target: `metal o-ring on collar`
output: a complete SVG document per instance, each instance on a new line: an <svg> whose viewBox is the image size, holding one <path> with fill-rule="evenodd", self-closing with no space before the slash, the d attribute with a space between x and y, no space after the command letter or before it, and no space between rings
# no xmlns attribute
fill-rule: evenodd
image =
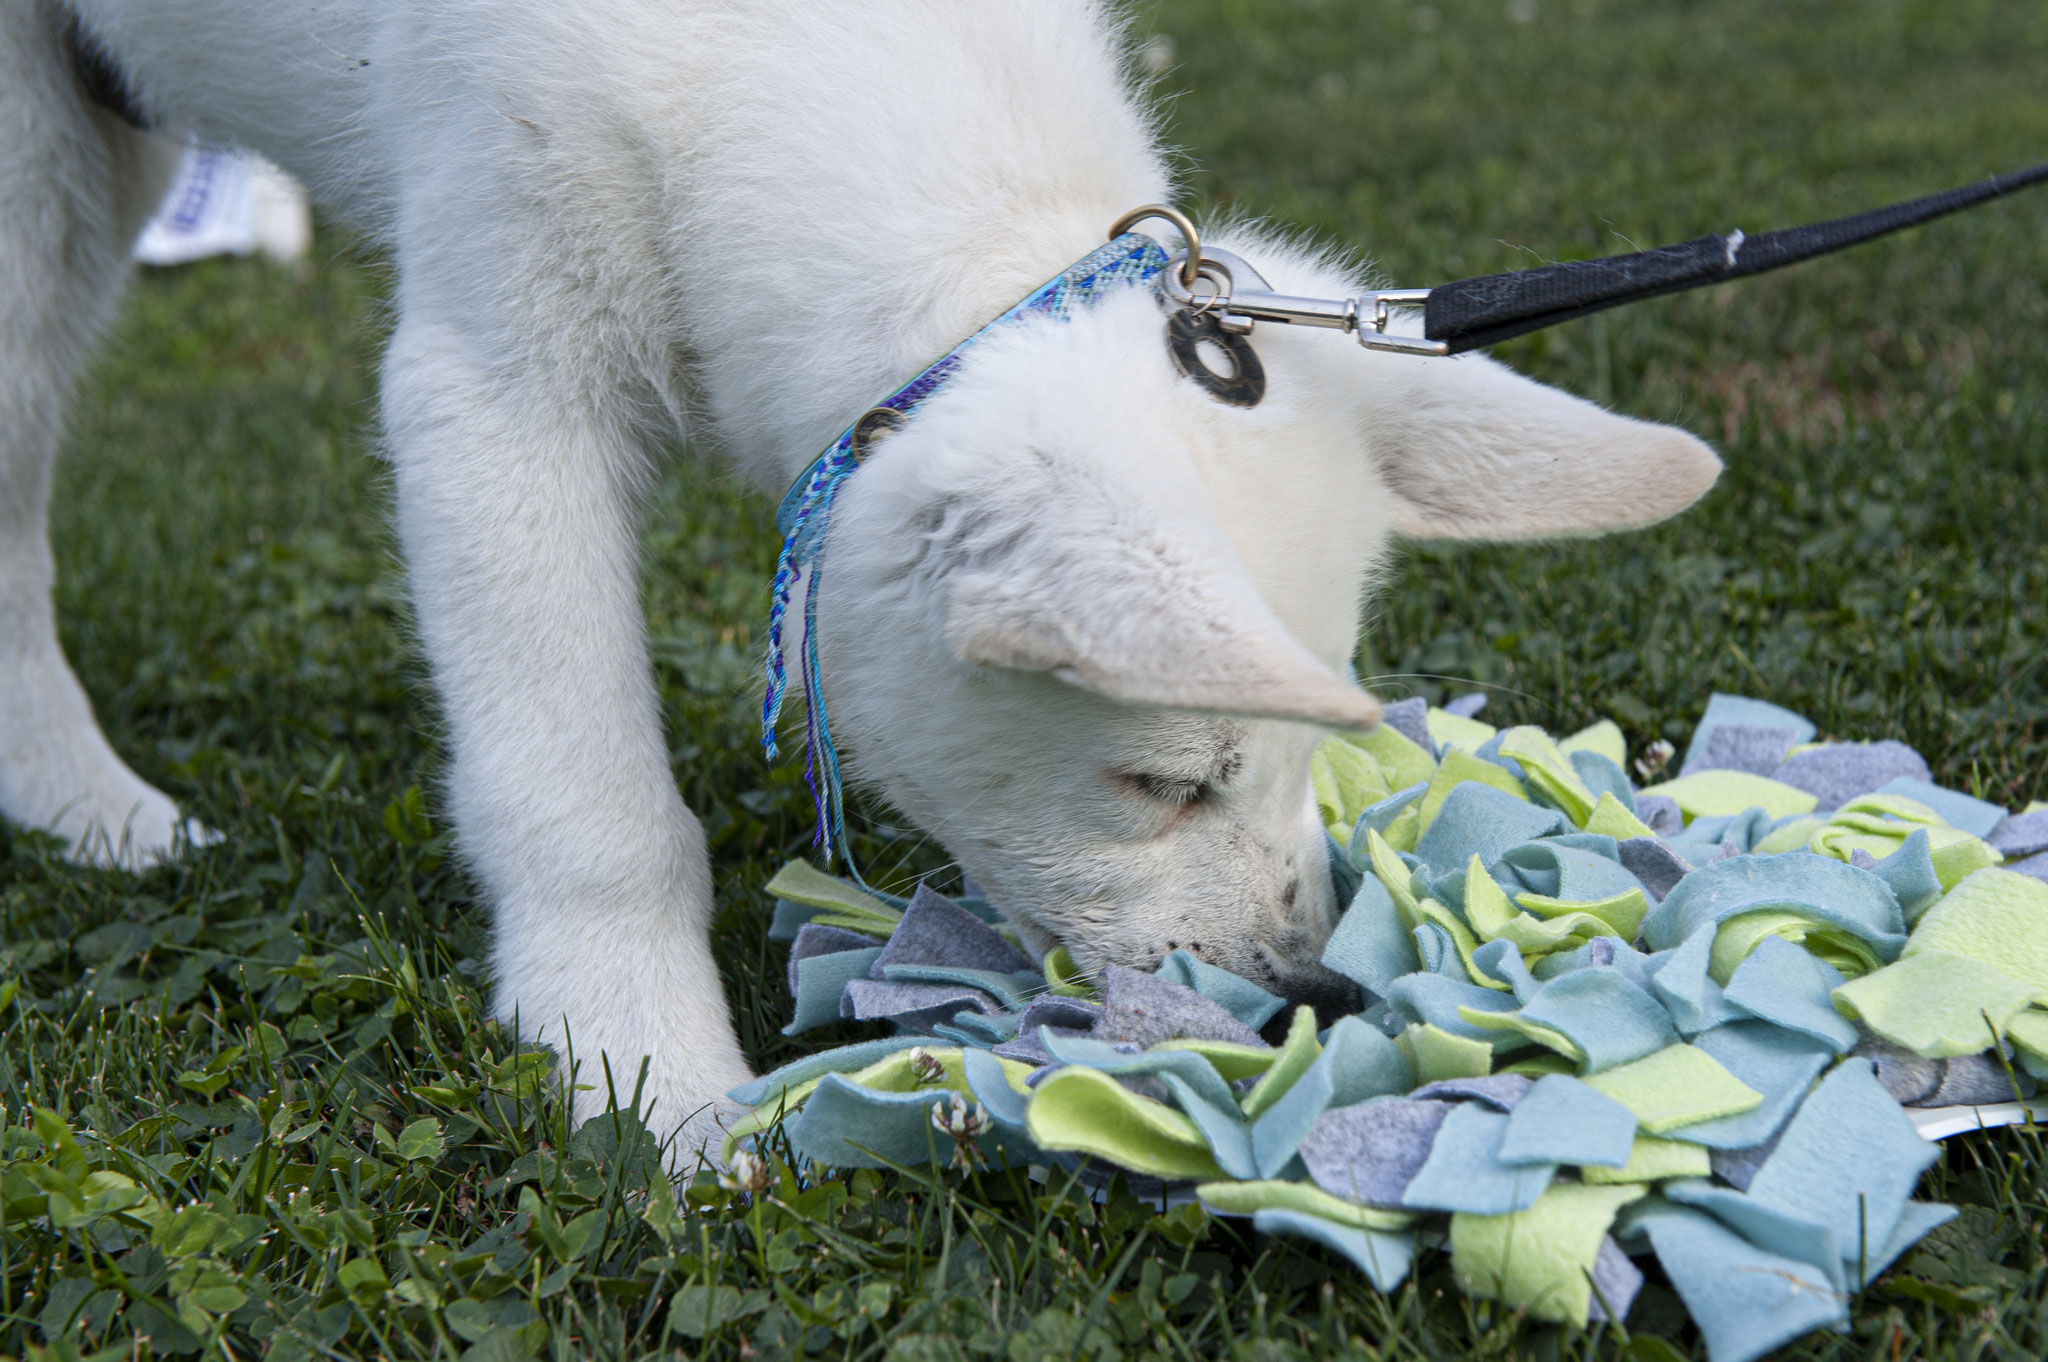
<svg viewBox="0 0 2048 1362"><path fill-rule="evenodd" d="M901 411L885 406L876 406L868 409L854 423L849 440L848 451L856 464L864 463L871 454L870 446L881 433L898 429L908 421Z"/></svg>
<svg viewBox="0 0 2048 1362"><path fill-rule="evenodd" d="M1191 290L1199 277L1202 255L1199 234L1190 219L1178 210L1166 204L1147 204L1132 209L1118 217L1109 230L1109 239L1113 241L1138 222L1154 217L1170 222L1181 234L1186 244L1186 253L1180 272L1183 286Z"/></svg>

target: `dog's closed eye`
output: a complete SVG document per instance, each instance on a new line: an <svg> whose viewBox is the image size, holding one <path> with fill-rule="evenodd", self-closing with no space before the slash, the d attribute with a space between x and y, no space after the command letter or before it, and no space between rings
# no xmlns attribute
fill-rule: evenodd
<svg viewBox="0 0 2048 1362"><path fill-rule="evenodd" d="M1127 788L1150 800L1178 808L1185 807L1213 799L1218 791L1211 781L1141 772L1122 772L1117 777Z"/></svg>

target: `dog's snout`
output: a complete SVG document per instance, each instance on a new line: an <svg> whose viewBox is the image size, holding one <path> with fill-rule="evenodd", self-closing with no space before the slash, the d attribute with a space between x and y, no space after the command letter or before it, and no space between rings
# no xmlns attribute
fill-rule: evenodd
<svg viewBox="0 0 2048 1362"><path fill-rule="evenodd" d="M1311 965L1285 974L1277 982L1276 990L1291 1005L1275 1016L1262 1034L1270 1043L1279 1044L1285 1037L1295 1006L1306 1005L1313 1009L1318 1028L1326 1028L1342 1017L1360 1012L1364 1004L1363 992L1354 981L1322 965Z"/></svg>

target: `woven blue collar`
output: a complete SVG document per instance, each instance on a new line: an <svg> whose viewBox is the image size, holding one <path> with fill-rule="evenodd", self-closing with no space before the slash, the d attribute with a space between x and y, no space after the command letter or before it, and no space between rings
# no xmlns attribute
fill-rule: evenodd
<svg viewBox="0 0 2048 1362"><path fill-rule="evenodd" d="M771 761L778 756L776 729L789 681L784 655L784 624L798 581L804 586L804 633L800 662L806 702L806 776L818 814L814 842L829 865L836 843L844 855L843 796L839 762L827 719L817 653L816 603L824 534L839 487L859 465L853 451L856 426L849 426L800 474L781 500L775 521L784 538L772 587L766 688L762 717L762 746ZM1151 236L1128 231L1056 275L875 405L908 416L940 389L961 364L966 352L998 329L1027 318L1048 316L1063 320L1094 299L1155 278L1168 265L1167 253Z"/></svg>

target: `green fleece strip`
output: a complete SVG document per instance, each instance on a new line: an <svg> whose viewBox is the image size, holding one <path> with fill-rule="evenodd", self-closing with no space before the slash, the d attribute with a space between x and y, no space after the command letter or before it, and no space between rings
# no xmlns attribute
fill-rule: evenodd
<svg viewBox="0 0 2048 1362"><path fill-rule="evenodd" d="M1474 752L1498 732L1496 727L1479 720L1451 714L1439 708L1432 707L1426 711L1425 722L1430 736L1439 746Z"/></svg>
<svg viewBox="0 0 2048 1362"><path fill-rule="evenodd" d="M1657 1182L1680 1178L1707 1177L1711 1172L1710 1156L1706 1146L1638 1134L1635 1138L1627 1163L1619 1169L1588 1164L1581 1167L1581 1179L1590 1184L1635 1184Z"/></svg>
<svg viewBox="0 0 2048 1362"><path fill-rule="evenodd" d="M1323 824L1340 843L1347 841L1363 810L1394 792L1377 760L1355 744L1338 741L1326 741L1318 745L1311 759L1311 780Z"/></svg>
<svg viewBox="0 0 2048 1362"><path fill-rule="evenodd" d="M1584 1051L1568 1037L1553 1028L1525 1018L1521 1012L1484 1012L1461 1005L1456 1011L1461 1020L1486 1030L1510 1032L1522 1035L1568 1059L1575 1065L1584 1061Z"/></svg>
<svg viewBox="0 0 2048 1362"><path fill-rule="evenodd" d="M1924 950L1918 954L1836 988L1831 996L1837 1010L1884 1038L1930 1059L1977 1054L1993 1044L1993 1030L2002 1030L2033 1000L2033 990L1998 969L1966 956Z"/></svg>
<svg viewBox="0 0 2048 1362"><path fill-rule="evenodd" d="M1569 736L1558 743L1559 750L1567 756L1578 751L1590 751L1605 757L1617 767L1626 770L1628 763L1626 741L1621 728L1612 719L1603 719Z"/></svg>
<svg viewBox="0 0 2048 1362"><path fill-rule="evenodd" d="M1634 940L1650 907L1643 889L1633 888L1607 898L1588 901L1574 901L1531 893L1518 894L1514 900L1520 907L1540 917L1549 919L1572 915L1589 916L1607 925L1608 933L1626 942Z"/></svg>
<svg viewBox="0 0 2048 1362"><path fill-rule="evenodd" d="M1288 1034L1276 1057L1239 1104L1246 1119L1255 1120L1287 1092L1314 1063L1322 1052L1313 1009L1303 1004L1297 1007L1292 1017Z"/></svg>
<svg viewBox="0 0 2048 1362"><path fill-rule="evenodd" d="M1575 825L1583 827L1598 801L1566 756L1548 734L1533 726L1519 726L1509 729L1502 737L1498 752L1521 763L1528 780L1569 817Z"/></svg>
<svg viewBox="0 0 2048 1362"><path fill-rule="evenodd" d="M1399 790L1414 784L1428 782L1437 766L1435 757L1389 725L1382 725L1365 733L1340 734L1340 740L1350 743L1372 756L1383 772L1390 789Z"/></svg>
<svg viewBox="0 0 2048 1362"><path fill-rule="evenodd" d="M1964 956L1997 969L2031 989L2036 1003L2048 1003L2048 882L2013 872L1987 868L1972 873L1924 914L1916 925L1901 956L1906 959L1929 950Z"/></svg>
<svg viewBox="0 0 2048 1362"><path fill-rule="evenodd" d="M1613 837L1618 841L1634 838L1655 836L1654 832L1636 815L1628 810L1611 792L1603 792L1584 824L1584 831Z"/></svg>
<svg viewBox="0 0 2048 1362"><path fill-rule="evenodd" d="M1415 1213L1372 1208L1339 1198L1307 1182L1271 1180L1211 1182L1196 1186L1196 1196L1213 1212L1226 1215L1252 1215L1261 1210L1290 1210L1362 1229L1397 1231L1411 1227L1419 1217Z"/></svg>
<svg viewBox="0 0 2048 1362"><path fill-rule="evenodd" d="M1161 1042L1152 1049L1162 1051L1189 1050L1207 1059L1225 1081L1234 1082L1259 1076L1269 1069L1280 1052L1270 1047L1254 1046L1201 1038L1176 1038Z"/></svg>
<svg viewBox="0 0 2048 1362"><path fill-rule="evenodd" d="M783 866L765 887L771 896L823 910L813 921L886 937L902 919L901 911L859 889L848 882L827 874L804 861L793 861Z"/></svg>
<svg viewBox="0 0 2048 1362"><path fill-rule="evenodd" d="M1523 784L1504 768L1457 749L1448 751L1432 778L1421 802L1421 822L1424 832L1433 822L1452 790L1465 782L1478 782L1523 800L1528 798Z"/></svg>
<svg viewBox="0 0 2048 1362"><path fill-rule="evenodd" d="M1418 1085L1444 1079L1486 1076L1491 1071L1493 1050L1488 1042L1455 1035L1429 1023L1419 1023L1404 1028L1394 1039L1410 1062Z"/></svg>
<svg viewBox="0 0 2048 1362"><path fill-rule="evenodd" d="M1478 936L1486 940L1495 939L1520 913L1508 896L1486 871L1480 856L1475 852L1466 863L1464 883L1464 903L1465 919Z"/></svg>
<svg viewBox="0 0 2048 1362"><path fill-rule="evenodd" d="M1136 1172L1162 1178L1209 1180L1224 1176L1201 1133L1188 1117L1158 1102L1138 1095L1109 1075L1090 1068L1071 1066L1059 1069L1037 1085L1026 1112L1026 1129L1043 1149L1090 1154Z"/></svg>
<svg viewBox="0 0 2048 1362"><path fill-rule="evenodd" d="M1702 1049L1683 1044L1665 1048L1640 1060L1584 1077L1583 1082L1617 1101L1634 1113L1642 1130L1655 1136L1682 1126L1739 1114L1762 1104L1762 1095L1744 1084Z"/></svg>
<svg viewBox="0 0 2048 1362"><path fill-rule="evenodd" d="M1602 1244L1619 1208L1646 1194L1642 1185L1609 1186L1557 1183L1527 1209L1506 1215L1486 1216L1460 1213L1452 1217L1450 1240L1455 1280L1468 1295L1498 1300L1537 1319L1572 1325L1584 1325L1590 1305L1592 1272Z"/></svg>
<svg viewBox="0 0 2048 1362"><path fill-rule="evenodd" d="M1667 797L1675 800L1688 823L1698 817L1731 816L1760 806L1773 819L1812 813L1817 806L1817 796L1766 777L1733 770L1709 770L1641 789L1637 797Z"/></svg>

